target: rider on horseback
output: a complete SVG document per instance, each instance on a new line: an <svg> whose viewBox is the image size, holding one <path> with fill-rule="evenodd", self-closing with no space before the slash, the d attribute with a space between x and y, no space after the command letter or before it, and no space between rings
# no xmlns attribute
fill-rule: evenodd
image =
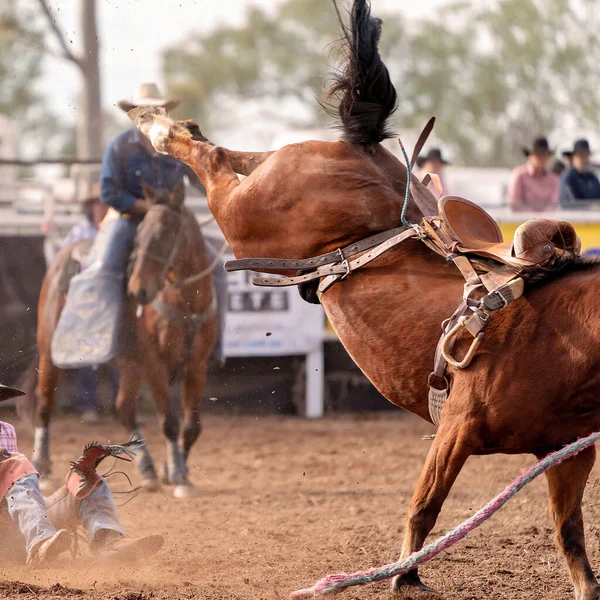
<svg viewBox="0 0 600 600"><path fill-rule="evenodd" d="M100 201L120 213L120 218L108 218L103 225L105 238L102 260L114 269L124 272L136 233L137 226L150 206L144 196L142 184L157 189L173 190L176 184L186 177L193 186L205 193L204 188L195 174L187 165L173 158L157 153L148 139L133 127L118 135L111 141L104 155L100 186ZM179 100L163 98L155 83L140 84L138 92L133 101L120 101L119 106L126 112L137 106L159 106L171 109L178 105ZM227 286L226 275L221 264L217 264L212 275L219 300L218 304L219 318L219 333L213 354L214 358L222 362L223 358L222 341L227 300ZM211 261L215 259L217 253L210 243L205 243Z"/></svg>

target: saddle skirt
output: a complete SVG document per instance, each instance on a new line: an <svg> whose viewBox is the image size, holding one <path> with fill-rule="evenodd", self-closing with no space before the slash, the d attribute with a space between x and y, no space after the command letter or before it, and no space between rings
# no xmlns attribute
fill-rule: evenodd
<svg viewBox="0 0 600 600"><path fill-rule="evenodd" d="M115 357L119 348L119 336L125 293L123 275L108 272L87 270L72 278L65 304L52 340L51 351L52 361L57 367L65 369L78 368L106 363Z"/></svg>
<svg viewBox="0 0 600 600"><path fill-rule="evenodd" d="M99 234L92 243L80 243L74 247L61 275L61 289L68 288L67 299L52 339L51 350L52 361L58 368L69 369L104 364L115 357L123 341L121 335L126 283L124 269L116 269L115 265L125 265L128 254L127 244L110 244L116 220L112 218L104 221ZM105 260L104 257L110 245L111 261ZM88 266L90 259L93 263Z"/></svg>

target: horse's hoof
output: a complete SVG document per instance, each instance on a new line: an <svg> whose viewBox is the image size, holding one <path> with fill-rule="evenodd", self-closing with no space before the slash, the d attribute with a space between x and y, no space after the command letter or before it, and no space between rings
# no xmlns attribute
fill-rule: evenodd
<svg viewBox="0 0 600 600"><path fill-rule="evenodd" d="M188 482L183 484L177 484L174 489L173 494L175 498L180 499L194 498L198 496L199 493L196 487Z"/></svg>
<svg viewBox="0 0 600 600"><path fill-rule="evenodd" d="M141 485L143 489L149 492L157 492L160 488L160 484L158 478L144 478Z"/></svg>
<svg viewBox="0 0 600 600"><path fill-rule="evenodd" d="M589 588L589 589L581 591L578 597L579 600L596 600L600 599L600 586L594 585Z"/></svg>
<svg viewBox="0 0 600 600"><path fill-rule="evenodd" d="M169 479L168 468L166 463L164 463L160 474L160 480L162 484L167 485L171 485L172 482Z"/></svg>
<svg viewBox="0 0 600 600"><path fill-rule="evenodd" d="M404 598L407 600L440 600L442 597L435 589L422 583L419 578L411 573L407 576L397 576L392 579L392 590L395 594L397 598Z"/></svg>

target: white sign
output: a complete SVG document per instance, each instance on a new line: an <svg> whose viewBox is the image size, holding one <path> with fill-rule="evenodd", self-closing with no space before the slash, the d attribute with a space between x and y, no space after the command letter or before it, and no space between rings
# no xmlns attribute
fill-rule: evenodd
<svg viewBox="0 0 600 600"><path fill-rule="evenodd" d="M324 313L320 306L307 303L300 296L296 286L275 288L254 286L250 279L262 275L251 271L238 271L228 273L228 306L224 345L225 356L234 357L294 355L307 354L314 351L323 341L324 331ZM233 255L226 255L224 260L233 260ZM267 277L275 277L272 275L263 275Z"/></svg>

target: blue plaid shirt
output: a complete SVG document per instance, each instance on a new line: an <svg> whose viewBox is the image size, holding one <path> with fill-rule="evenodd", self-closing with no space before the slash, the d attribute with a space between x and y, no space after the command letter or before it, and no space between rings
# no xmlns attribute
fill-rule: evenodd
<svg viewBox="0 0 600 600"><path fill-rule="evenodd" d="M141 133L134 127L116 136L110 143L104 155L100 183L100 198L101 202L121 212L127 212L132 206L136 200L144 198L142 187L142 183L156 189L165 189L172 190L178 181L187 176L191 184L200 189L204 192L204 188L193 171L185 164L171 157L156 153L150 153L142 143Z"/></svg>

